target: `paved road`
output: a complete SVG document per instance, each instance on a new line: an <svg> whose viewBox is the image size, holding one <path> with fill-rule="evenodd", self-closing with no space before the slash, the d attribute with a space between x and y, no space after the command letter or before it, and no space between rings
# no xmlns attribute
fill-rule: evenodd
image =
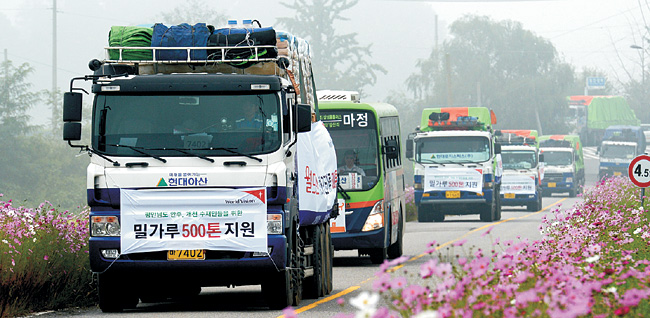
<svg viewBox="0 0 650 318"><path fill-rule="evenodd" d="M448 216L444 223L426 223L410 222L406 224L404 253L411 258L398 272L418 273L420 265L433 256L424 253L428 248L428 243L435 240L442 245L442 250L446 252L447 247L453 247L453 242L460 240L467 240L463 248L456 247L450 251L450 255L470 253L470 248L492 249L492 241L498 237L501 241L516 240L520 237L534 240L541 238L539 231L542 217L548 214L560 204L563 209L568 208L581 199L556 194L543 199L543 210L536 212L528 212L522 207L504 207L501 221L489 223L480 222L478 215L460 216ZM199 296L188 301L147 304L140 304L136 309L109 315L113 317L213 317L217 315L221 317L278 317L282 315L281 311L267 310L258 286L230 288L204 288ZM371 290L372 282L378 269L378 265L373 265L367 257L362 258L358 257L356 251L337 251L335 255L334 270L334 291L329 297L313 300L304 300L297 309L299 316L310 317L332 317L339 312L352 312L350 305L341 308L335 300L341 296L348 300L364 290ZM587 186L591 186L596 182L598 163L594 147L586 147L585 152L586 180ZM85 308L43 314L39 317L48 317L73 315L81 317L107 317L97 308ZM480 236L491 228L490 235Z"/></svg>

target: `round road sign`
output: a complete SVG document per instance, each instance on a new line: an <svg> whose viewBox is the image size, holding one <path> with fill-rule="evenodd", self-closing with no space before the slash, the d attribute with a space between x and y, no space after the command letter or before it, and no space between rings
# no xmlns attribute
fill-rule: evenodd
<svg viewBox="0 0 650 318"><path fill-rule="evenodd" d="M639 155L632 160L628 168L628 175L630 179L636 186L644 188L650 186L650 156L646 155Z"/></svg>

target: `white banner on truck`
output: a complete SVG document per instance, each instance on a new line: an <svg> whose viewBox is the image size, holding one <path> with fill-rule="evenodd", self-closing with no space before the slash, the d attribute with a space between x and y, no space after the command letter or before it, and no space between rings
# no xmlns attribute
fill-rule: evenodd
<svg viewBox="0 0 650 318"><path fill-rule="evenodd" d="M266 188L196 190L186 191L169 189L159 190L135 190L121 189L121 254L173 250L215 250L267 252L267 219Z"/></svg>
<svg viewBox="0 0 650 318"><path fill-rule="evenodd" d="M338 176L337 175L337 161L336 154L333 143L329 134L322 122L312 123L311 130L312 131L298 134L297 148L298 179L300 210L321 213L327 212L333 207L336 200ZM320 223L319 219L313 223Z"/></svg>
<svg viewBox="0 0 650 318"><path fill-rule="evenodd" d="M482 169L466 168L437 168L427 167L425 171L424 182L424 191L443 191L458 190L478 193L482 192L483 178Z"/></svg>
<svg viewBox="0 0 650 318"><path fill-rule="evenodd" d="M535 178L531 176L520 175L504 174L502 179L501 192L502 193L527 194L535 194L536 187L535 182Z"/></svg>

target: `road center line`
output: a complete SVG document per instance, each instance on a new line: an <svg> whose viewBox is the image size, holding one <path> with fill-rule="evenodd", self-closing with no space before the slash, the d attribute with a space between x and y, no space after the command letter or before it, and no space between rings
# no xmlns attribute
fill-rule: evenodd
<svg viewBox="0 0 650 318"><path fill-rule="evenodd" d="M491 223L473 230L469 231L456 239L441 244L433 251L437 251L440 249L464 238L471 234L486 228L493 226L509 221L526 218L540 213L566 200L568 198L564 198L552 204L551 204L536 212L530 213L523 216L511 218L499 221L495 223ZM364 284L373 280L374 276L363 281L360 285L348 287L348 288L336 294L294 310L296 314L301 313L314 308L321 304L328 302L332 300L350 293L360 288ZM413 261L430 254L431 253L423 253L409 259L403 263L387 269L387 272L393 272L403 267L407 263ZM284 315L276 317L279 318L284 318Z"/></svg>

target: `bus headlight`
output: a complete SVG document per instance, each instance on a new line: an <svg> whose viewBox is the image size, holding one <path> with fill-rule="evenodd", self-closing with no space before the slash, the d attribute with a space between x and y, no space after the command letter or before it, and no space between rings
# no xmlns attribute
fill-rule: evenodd
<svg viewBox="0 0 650 318"><path fill-rule="evenodd" d="M379 200L374 206L369 215L361 231L369 231L378 229L384 227L384 211L383 200Z"/></svg>
<svg viewBox="0 0 650 318"><path fill-rule="evenodd" d="M91 236L120 236L121 229L119 221L117 216L92 216L91 219Z"/></svg>
<svg viewBox="0 0 650 318"><path fill-rule="evenodd" d="M283 232L282 219L282 215L280 214L267 214L267 233L270 234L282 234Z"/></svg>

